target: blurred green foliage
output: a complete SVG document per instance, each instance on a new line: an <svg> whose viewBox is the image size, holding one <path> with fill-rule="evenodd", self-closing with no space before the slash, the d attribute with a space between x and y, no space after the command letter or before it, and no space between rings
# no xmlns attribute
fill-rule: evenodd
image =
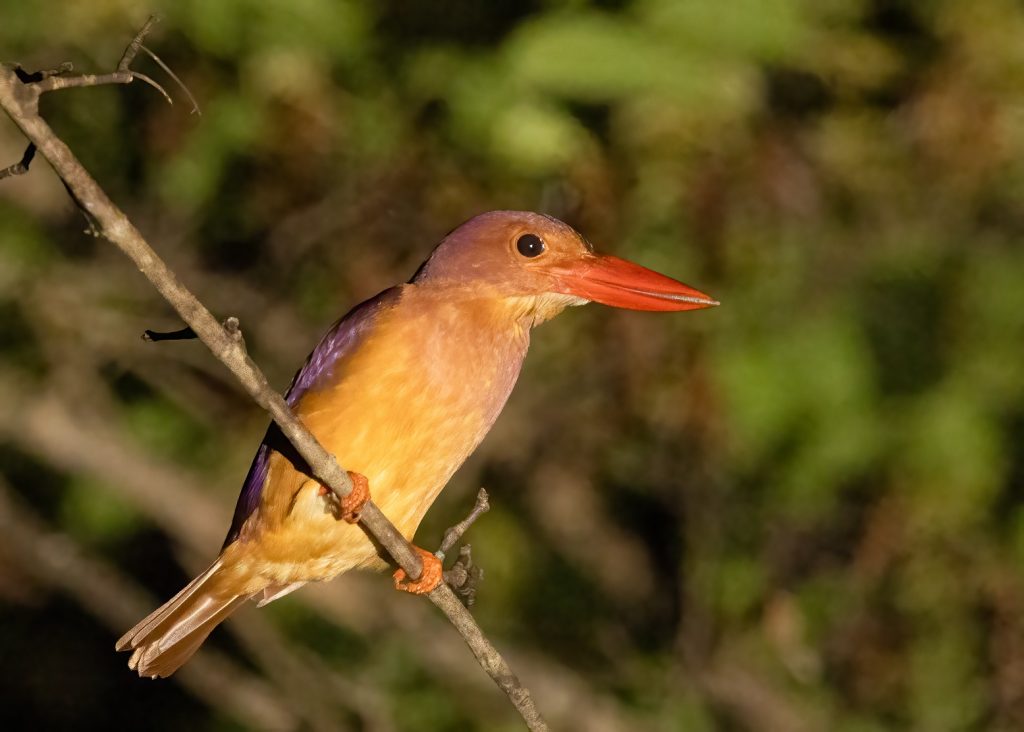
<svg viewBox="0 0 1024 732"><path fill-rule="evenodd" d="M203 116L189 116L185 99L170 107L144 85L61 92L44 100L46 117L180 274L219 315L240 315L250 349L282 388L321 330L353 303L409 276L437 239L467 217L490 208L536 208L565 218L597 245L680 277L723 301L716 311L662 317L586 308L540 329L516 394L494 432L431 513L418 537L428 547L463 511L476 484L490 487L494 508L471 535L487 577L475 613L502 646L554 665L573 677L578 704L614 710L608 729L1015 730L1024 725L1024 206L1024 8L1009 0L534 1L528 2L279 0L163 3L150 8L114 0L98 3L10 3L2 10L0 57L40 69L70 58L80 70L106 71L149 9L165 15L150 43L199 98ZM196 344L139 344L144 327L177 327L168 309L105 244L82 236L80 219L40 160L28 176L0 181L0 386L58 398L97 417L146 459L175 465L228 508L265 423ZM0 611L0 718L55 730L89 717L120 727L140 718L134 705L181 705L170 684L139 697L95 621L56 600L26 600L7 583ZM162 596L181 582L174 560L177 543L99 475L49 452L10 413L0 432L0 472L46 519ZM335 627L290 598L263 612L296 644L385 696L393 730L515 729L502 700L474 701L409 652L415 633ZM47 659L71 652L112 679L102 692L70 676L58 679L68 704L49 706L23 643L59 624L64 649L33 641ZM229 728L224 715L191 703L165 727ZM23 142L10 124L0 128L1 166L18 160ZM588 728L570 715L559 728Z"/></svg>

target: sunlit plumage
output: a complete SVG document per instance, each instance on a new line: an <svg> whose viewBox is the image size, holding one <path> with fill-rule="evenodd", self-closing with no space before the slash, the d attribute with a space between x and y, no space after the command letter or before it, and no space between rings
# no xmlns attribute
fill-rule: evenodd
<svg viewBox="0 0 1024 732"><path fill-rule="evenodd" d="M587 243L567 225L541 214L503 211L480 215L455 230L439 245L410 282L388 290L354 308L327 333L294 379L286 399L303 422L344 467L367 477L373 500L408 539L448 480L489 431L512 390L528 348L531 328L569 306L592 301L645 310L689 310L717 304L705 295L671 279L619 259L594 254ZM271 601L310 581L324 581L350 569L384 564L361 528L338 519L336 503L324 492L273 425L261 444L240 495L227 541L215 563L180 593L121 638L117 650L133 650L130 666L144 676L168 676L192 655L213 628L245 600Z"/></svg>

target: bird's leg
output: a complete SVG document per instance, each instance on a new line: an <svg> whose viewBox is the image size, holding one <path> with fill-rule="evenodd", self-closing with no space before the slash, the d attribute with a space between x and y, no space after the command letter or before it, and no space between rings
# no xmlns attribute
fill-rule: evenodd
<svg viewBox="0 0 1024 732"><path fill-rule="evenodd" d="M364 505L370 500L368 481L364 475L353 471L347 471L352 483L352 490L338 502L338 517L349 523L357 523ZM331 491L325 486L321 485L319 489L319 496L325 496Z"/></svg>
<svg viewBox="0 0 1024 732"><path fill-rule="evenodd" d="M395 589L419 595L429 593L443 581L443 569L441 559L432 553L415 545L412 545L414 550L421 556L422 570L419 578L415 580L409 580L404 569L400 568L393 573Z"/></svg>

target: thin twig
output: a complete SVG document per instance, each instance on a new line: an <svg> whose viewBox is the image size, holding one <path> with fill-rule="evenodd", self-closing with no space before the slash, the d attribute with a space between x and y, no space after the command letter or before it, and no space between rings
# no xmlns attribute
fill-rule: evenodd
<svg viewBox="0 0 1024 732"><path fill-rule="evenodd" d="M104 74L84 74L73 76L50 76L31 84L40 94L70 88L90 87L111 84L130 84L133 80L133 73L129 71L117 71Z"/></svg>
<svg viewBox="0 0 1024 732"><path fill-rule="evenodd" d="M145 45L141 45L141 49L156 63L160 66L163 71L173 80L184 93L192 105L192 109L190 113L199 116L202 114L200 109L198 103L187 86L163 60Z"/></svg>
<svg viewBox="0 0 1024 732"><path fill-rule="evenodd" d="M143 332L142 339L148 342L153 342L183 340L195 339L198 337L191 327L185 327L185 328L173 331L155 331L148 329Z"/></svg>
<svg viewBox="0 0 1024 732"><path fill-rule="evenodd" d="M126 48L117 67L119 71L128 70L141 47L145 38L160 19L158 15L151 15L146 21Z"/></svg>
<svg viewBox="0 0 1024 732"><path fill-rule="evenodd" d="M199 337L191 327L186 327L181 329L172 331L156 331L148 329L143 332L142 339L148 342L187 340L195 339ZM234 316L230 316L223 321L222 326L228 335L245 346L239 319Z"/></svg>
<svg viewBox="0 0 1024 732"><path fill-rule="evenodd" d="M445 533L441 546L435 553L443 561L447 552L455 545L478 518L490 509L488 492L480 487L474 507L466 518L448 529Z"/></svg>
<svg viewBox="0 0 1024 732"><path fill-rule="evenodd" d="M311 474L341 498L352 490L352 481L337 462L295 416L279 394L271 389L263 373L249 357L239 340L228 333L197 298L183 286L119 208L115 205L69 149L38 114L38 94L24 95L24 85L12 69L3 66L0 70L0 105L48 161L82 206L99 223L101 234L124 252L222 363L232 372L252 398L268 412L308 465ZM483 668L506 694L531 730L548 730L529 693L447 584L441 583L428 596L455 626ZM423 566L409 543L372 501L367 503L361 513L360 523L386 550L412 579L419 578Z"/></svg>
<svg viewBox="0 0 1024 732"><path fill-rule="evenodd" d="M74 70L72 62L68 61L60 64L57 68L32 72L28 72L19 64L14 64L13 69L23 83L29 84L41 81L50 77L69 73Z"/></svg>
<svg viewBox="0 0 1024 732"><path fill-rule="evenodd" d="M444 582L449 585L467 608L474 604L478 585L483 580L483 570L473 564L471 546L466 545L460 548L458 559L449 569L443 572ZM448 551L457 544L476 520L490 509L488 492L482 487L479 491L473 508L466 518L448 529L445 533L440 547L434 554L443 561Z"/></svg>
<svg viewBox="0 0 1024 732"><path fill-rule="evenodd" d="M146 83L161 93L169 105L173 105L173 100L169 94L160 84L150 77L137 71L130 71L131 75L135 78L139 79Z"/></svg>
<svg viewBox="0 0 1024 732"><path fill-rule="evenodd" d="M0 179L13 176L20 175L27 173L36 152L36 148L34 144L30 143L27 147L20 161L4 169L0 170Z"/></svg>

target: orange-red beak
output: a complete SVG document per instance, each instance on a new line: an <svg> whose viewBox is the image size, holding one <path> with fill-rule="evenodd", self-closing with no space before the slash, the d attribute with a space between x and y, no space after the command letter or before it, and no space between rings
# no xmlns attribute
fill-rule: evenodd
<svg viewBox="0 0 1024 732"><path fill-rule="evenodd" d="M614 307L637 310L654 311L681 311L705 308L719 305L718 301L699 291L671 278L639 265L617 257L604 255L590 255L577 263L552 269L551 273L555 280L557 291Z"/></svg>

